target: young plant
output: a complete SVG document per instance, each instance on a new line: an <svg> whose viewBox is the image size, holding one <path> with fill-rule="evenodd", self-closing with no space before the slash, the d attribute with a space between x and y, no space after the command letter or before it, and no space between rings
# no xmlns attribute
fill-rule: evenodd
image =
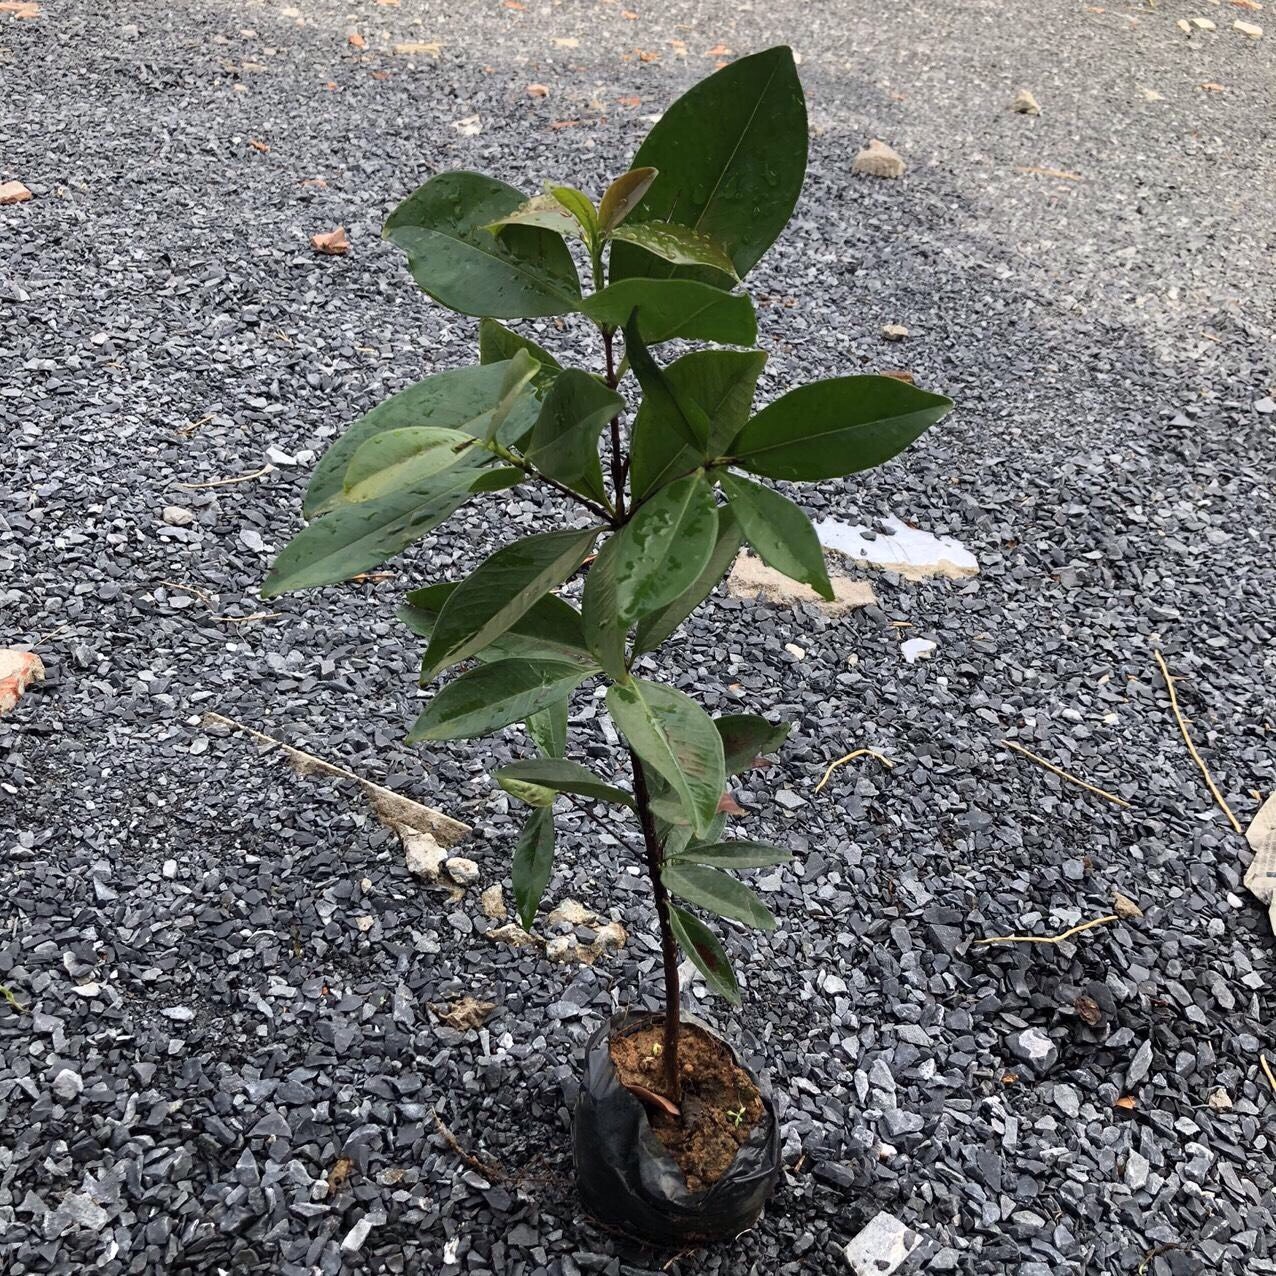
<svg viewBox="0 0 1276 1276"><path fill-rule="evenodd" d="M430 533L471 498L520 484L539 484L569 502L567 526L512 541L488 557L465 580L432 582L409 593L399 616L426 640L421 681L467 666L437 692L408 734L411 743L480 736L522 721L540 754L495 772L496 782L530 809L513 857L512 888L523 927L530 927L553 870L555 799L609 807L640 829L662 944L665 992L662 1062L667 1093L679 1095L679 947L717 993L738 1005L739 987L723 944L700 913L768 931L775 919L734 871L784 863L789 854L758 842L724 837L728 778L783 742L789 728L746 713L712 718L687 694L633 672L712 592L745 542L770 566L832 599L821 546L803 511L767 481L808 482L842 478L892 458L949 410L950 400L889 377L856 375L802 384L755 413L750 405L767 356L757 349L754 305L738 285L785 226L800 193L808 151L805 104L790 50L781 46L735 62L693 88L666 112L597 204L578 189L552 184L531 199L501 181L468 171L432 177L390 215L384 235L404 251L417 284L449 309L479 318L479 366L435 374L389 398L355 423L319 460L302 507L310 524L281 552L264 587L266 596L339 582L370 569ZM566 755L569 697L596 678L607 683L606 706L628 747L631 786L616 785ZM554 355L498 320L579 314L598 331L600 362L594 371L564 367ZM675 339L703 344L662 365L651 350ZM588 565L578 608L557 593ZM573 245L589 268L594 290L582 291ZM628 420L625 396L632 378L641 397Z"/></svg>

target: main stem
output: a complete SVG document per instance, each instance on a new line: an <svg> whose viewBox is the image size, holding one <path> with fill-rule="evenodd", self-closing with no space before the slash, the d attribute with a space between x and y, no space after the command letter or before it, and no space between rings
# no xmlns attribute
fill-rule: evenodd
<svg viewBox="0 0 1276 1276"><path fill-rule="evenodd" d="M650 807L650 799L642 764L631 748L630 753L637 810L646 848L647 869L652 887L660 930L665 989L665 1012L663 1030L663 1052L665 1088L669 1098L676 1104L680 1101L679 1041L680 1019L680 992L676 941L671 928L668 895L661 878L663 847L658 836Z"/></svg>
<svg viewBox="0 0 1276 1276"><path fill-rule="evenodd" d="M620 418L619 413L610 420L610 465L613 489L613 502L619 519L623 521L625 517L625 468L621 445ZM606 360L606 379L608 387L614 390L618 384L613 347L614 331L609 327L603 327L602 331Z"/></svg>

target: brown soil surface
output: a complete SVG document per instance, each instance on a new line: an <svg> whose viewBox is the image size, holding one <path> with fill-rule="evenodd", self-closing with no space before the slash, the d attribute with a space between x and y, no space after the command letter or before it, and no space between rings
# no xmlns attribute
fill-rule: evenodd
<svg viewBox="0 0 1276 1276"><path fill-rule="evenodd" d="M683 1025L680 1035L679 1058L682 1089L679 1118L668 1114L656 1103L641 1096L652 1128L683 1172L691 1192L708 1188L728 1170L737 1152L765 1111L757 1089L747 1074L736 1065L727 1047L694 1025ZM610 1055L622 1083L668 1097L664 1081L664 1061L661 1053L662 1027L659 1023L626 1035L611 1038Z"/></svg>

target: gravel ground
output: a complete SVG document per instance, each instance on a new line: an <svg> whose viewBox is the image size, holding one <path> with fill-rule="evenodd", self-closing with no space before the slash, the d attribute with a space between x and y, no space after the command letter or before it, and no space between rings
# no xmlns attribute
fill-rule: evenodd
<svg viewBox="0 0 1276 1276"><path fill-rule="evenodd" d="M1258 1063L1276 1044L1269 1013L1274 937L1240 881L1249 858L1185 754L1151 652L1166 652L1196 739L1242 824L1276 785L1273 497L1272 45L1229 28L1271 17L1222 4L859 3L849 4L602 3L431 5L350 0L138 6L47 0L34 20L0 12L0 180L23 179L36 198L0 211L0 645L39 642L49 680L0 725L0 979L20 1009L0 1001L0 1262L5 1273L152 1272L838 1273L844 1243L882 1209L926 1235L913 1267L972 1274L1276 1272L1273 1096ZM597 191L637 144L648 116L722 57L787 39L800 52L813 125L811 172L794 224L752 280L771 361L762 394L834 372L906 367L960 408L903 459L860 481L805 490L809 508L858 522L894 515L963 540L983 566L968 582L876 579L881 606L839 619L720 599L650 669L719 709L738 704L798 724L776 767L746 777L740 830L794 847L796 867L760 882L781 922L773 937L734 940L746 1012L691 998L771 1069L791 1172L761 1225L732 1246L677 1258L625 1248L577 1215L568 1129L581 1043L603 1014L657 993L652 917L630 853L567 819L551 898L575 897L624 922L630 943L590 967L489 941L476 892L505 879L516 819L487 773L527 747L517 731L473 747L405 748L418 646L392 618L404 585L461 571L515 528L543 527L560 512L521 491L476 503L386 579L262 604L254 594L271 556L294 531L311 456L360 411L423 374L471 360L475 325L430 305L377 234L388 208L436 169L475 166L532 189L552 175ZM209 709L270 732L470 822L481 881L457 902L408 874L401 846L351 786L297 775L244 740L200 728ZM1058 945L971 946L981 934L1050 933L1109 911L1118 889L1145 912ZM850 157L872 135L893 143L910 164L902 182L851 178ZM1008 737L1128 799L1127 810L1068 785L997 743ZM427 1008L467 992L499 1007L480 1032L442 1027ZM603 771L619 762L584 697L578 739ZM827 761L866 744L898 764L851 763L813 792ZM350 255L318 257L308 237L344 223ZM543 342L584 357L580 330L536 323ZM1005 109L1020 84L1041 100L1039 119ZM901 659L904 637L938 642L928 661ZM467 1165L436 1131L434 1111L476 1159ZM906 343L883 344L882 323L908 326ZM1203 10L1217 32L1175 27Z"/></svg>

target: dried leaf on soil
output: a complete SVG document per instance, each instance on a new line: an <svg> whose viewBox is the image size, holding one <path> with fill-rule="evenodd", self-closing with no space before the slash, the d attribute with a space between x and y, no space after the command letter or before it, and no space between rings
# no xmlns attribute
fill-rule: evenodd
<svg viewBox="0 0 1276 1276"><path fill-rule="evenodd" d="M497 1008L497 1004L480 1001L467 995L450 1004L445 1003L431 1005L431 1009L440 1022L459 1031L473 1030L482 1026Z"/></svg>
<svg viewBox="0 0 1276 1276"><path fill-rule="evenodd" d="M317 253L328 255L344 255L348 252L349 244L344 227L340 226L329 232L315 233L311 238L311 245Z"/></svg>

